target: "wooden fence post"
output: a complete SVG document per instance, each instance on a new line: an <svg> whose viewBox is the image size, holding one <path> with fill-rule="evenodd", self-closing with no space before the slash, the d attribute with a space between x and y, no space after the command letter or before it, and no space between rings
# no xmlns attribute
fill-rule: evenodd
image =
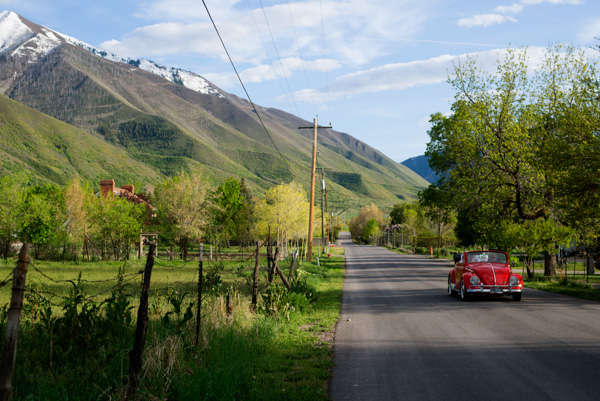
<svg viewBox="0 0 600 401"><path fill-rule="evenodd" d="M257 300L258 290L258 275L259 271L260 251L261 246L259 241L257 241L256 246L255 265L253 277L252 303L252 312L256 311Z"/></svg>
<svg viewBox="0 0 600 401"><path fill-rule="evenodd" d="M30 262L29 249L29 244L24 243L21 249L17 266L13 272L13 281L10 305L8 310L6 327L4 348L0 365L0 401L10 401L13 392L12 385L12 381L16 359L17 343L20 318L23 302L24 289L25 285L28 266Z"/></svg>
<svg viewBox="0 0 600 401"><path fill-rule="evenodd" d="M195 345L198 346L199 342L199 337L201 325L201 313L202 291L203 269L203 243L201 243L200 246L199 271L198 287L197 292L198 292L197 303L197 312L195 334Z"/></svg>
<svg viewBox="0 0 600 401"><path fill-rule="evenodd" d="M289 283L285 276L281 270L278 265L279 249L279 245L278 247L277 245L275 254L273 260L273 267L274 273L276 272L280 277L282 281L288 290L288 292L291 288Z"/></svg>
<svg viewBox="0 0 600 401"><path fill-rule="evenodd" d="M148 325L148 300L152 269L154 262L155 244L151 243L149 247L149 251L145 267L142 291L140 298L140 305L138 310L137 323L135 335L134 345L132 349L129 353L130 358L129 373L129 384L127 392L127 399L131 400L136 398L139 390L139 376L142 366L142 357L145 344Z"/></svg>
<svg viewBox="0 0 600 401"><path fill-rule="evenodd" d="M272 261L273 263L272 254L271 229L269 225L267 248L267 264L268 280L269 284L272 284L274 277L274 270L272 267Z"/></svg>

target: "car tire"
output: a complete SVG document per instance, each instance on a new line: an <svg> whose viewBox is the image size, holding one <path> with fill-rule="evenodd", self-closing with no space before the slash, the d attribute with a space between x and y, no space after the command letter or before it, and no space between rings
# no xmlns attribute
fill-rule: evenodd
<svg viewBox="0 0 600 401"><path fill-rule="evenodd" d="M454 295L454 291L452 285L450 275L448 278L448 293L451 297L452 296Z"/></svg>
<svg viewBox="0 0 600 401"><path fill-rule="evenodd" d="M464 286L464 281L465 280L461 279L460 290L460 296L463 301L469 301L471 296L470 295L467 291L465 285Z"/></svg>
<svg viewBox="0 0 600 401"><path fill-rule="evenodd" d="M512 297L513 301L521 301L522 295L522 293L520 292L514 292L513 294L512 292Z"/></svg>

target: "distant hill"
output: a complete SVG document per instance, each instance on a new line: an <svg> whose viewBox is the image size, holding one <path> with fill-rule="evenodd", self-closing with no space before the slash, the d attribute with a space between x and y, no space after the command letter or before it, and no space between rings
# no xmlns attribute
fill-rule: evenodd
<svg viewBox="0 0 600 401"><path fill-rule="evenodd" d="M29 21L13 12L0 12L0 93L39 112L28 112L36 125L39 121L56 121L37 130L39 154L45 146L50 154L56 154L56 142L63 137L80 136L94 145L65 141L63 155L84 153L92 160L119 160L120 166L107 164L86 168L63 157L50 159L41 158L37 164L26 160L24 154L9 149L22 143L18 136L10 146L3 143L0 149L35 171L37 175L58 182L75 175L90 179L133 176L135 182L147 180L150 186L167 176L199 166L217 183L230 176L245 177L249 185L259 193L275 184L295 180L309 188L312 147L312 132L297 129L312 124L278 109L257 107L268 133L266 133L248 101L227 93L197 74L162 66L147 60L123 59ZM339 209L353 209L374 201L383 206L397 203L398 199L415 199L417 192L428 184L419 175L350 135L332 130L319 130L319 167L325 167L329 206ZM14 115L12 126L27 126L29 122L22 119ZM2 166L1 174L9 169ZM49 170L62 173L49 174Z"/></svg>
<svg viewBox="0 0 600 401"><path fill-rule="evenodd" d="M412 157L402 162L403 165L409 168L420 176L428 182L433 183L437 181L439 177L429 166L426 156L422 155L420 156Z"/></svg>
<svg viewBox="0 0 600 401"><path fill-rule="evenodd" d="M0 94L0 172L7 173L23 170L28 170L34 173L33 179L38 182L53 182L63 185L70 179L75 177L88 179L97 183L107 177L112 177L121 184L134 184L141 185L154 182L162 175L146 164L134 159L122 148L109 144L99 136L91 134L41 113Z"/></svg>

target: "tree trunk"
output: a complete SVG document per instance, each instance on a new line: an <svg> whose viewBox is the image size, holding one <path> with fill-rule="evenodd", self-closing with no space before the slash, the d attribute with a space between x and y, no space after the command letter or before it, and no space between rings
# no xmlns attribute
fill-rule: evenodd
<svg viewBox="0 0 600 401"><path fill-rule="evenodd" d="M544 275L552 277L556 276L556 258L553 257L555 256L546 251L545 250L544 255Z"/></svg>
<svg viewBox="0 0 600 401"><path fill-rule="evenodd" d="M531 265L533 260L530 256L528 256L526 262L527 273L527 277L531 279L532 278L534 277L534 274L530 268Z"/></svg>

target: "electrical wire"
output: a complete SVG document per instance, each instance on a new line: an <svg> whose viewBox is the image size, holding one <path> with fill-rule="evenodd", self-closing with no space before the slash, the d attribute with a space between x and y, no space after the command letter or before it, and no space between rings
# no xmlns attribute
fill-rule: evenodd
<svg viewBox="0 0 600 401"><path fill-rule="evenodd" d="M323 14L323 9L322 0L320 0L321 22L322 30L322 34L323 50L325 62L325 73L327 93L327 101L329 117L329 118L331 122L331 115L330 96L330 92L328 76L327 61L327 57L325 37L324 21Z"/></svg>
<svg viewBox="0 0 600 401"><path fill-rule="evenodd" d="M289 91L290 97L293 103L296 110L296 115L300 118L300 114L288 79L284 69L282 61L270 27L266 13L263 5L262 0L259 0L261 7L271 38L275 50L278 58L282 73L284 77Z"/></svg>
<svg viewBox="0 0 600 401"><path fill-rule="evenodd" d="M267 56L274 71L275 71L275 63L271 56L270 52L267 46L260 28L251 6L249 0L246 0L247 5L258 32L262 43L265 49ZM275 73L276 78L279 85L282 93L285 94L286 92L277 73ZM286 101L288 102L288 106L292 109L293 105L288 97L284 96Z"/></svg>
<svg viewBox="0 0 600 401"><path fill-rule="evenodd" d="M292 171L292 168L290 164L280 151L273 139L262 119L244 84L241 78L226 46L222 38L214 20L206 4L205 0L202 0L204 6L215 30L224 49L239 81L261 124L270 140L277 151L281 158Z"/></svg>
<svg viewBox="0 0 600 401"><path fill-rule="evenodd" d="M303 58L295 24L293 17L290 1L287 0L288 8L295 38L298 49L298 53L301 61L304 74L307 86L307 90L311 88L309 81L307 72L305 66L304 58ZM318 114L318 110L317 110L315 101L314 96L312 92L310 93L311 102L315 111L315 115Z"/></svg>

